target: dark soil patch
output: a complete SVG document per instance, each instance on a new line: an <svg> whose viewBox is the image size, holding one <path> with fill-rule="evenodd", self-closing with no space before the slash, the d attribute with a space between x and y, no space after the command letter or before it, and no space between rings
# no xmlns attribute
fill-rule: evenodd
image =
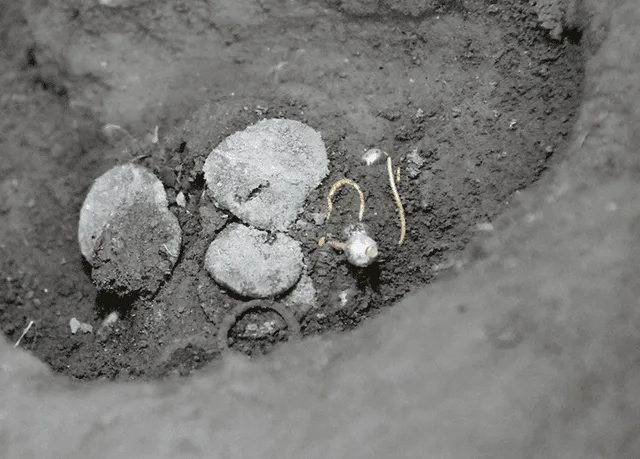
<svg viewBox="0 0 640 459"><path fill-rule="evenodd" d="M171 228L171 223L166 216L173 218L169 213L159 214L155 208L150 206L133 209L121 209L116 224L107 226L97 240L91 268L92 280L100 292L118 297L135 296L153 296L164 281L170 277L175 258L163 244L172 237L167 228Z"/></svg>
<svg viewBox="0 0 640 459"><path fill-rule="evenodd" d="M330 154L330 176L312 195L291 236L303 243L308 271L317 292L316 307L294 310L304 335L351 329L451 268L470 238L505 208L514 193L536 181L566 142L579 101L583 62L576 43L549 41L538 27L533 9L520 1L459 1L411 17L394 9L372 10L345 2L298 2L285 8L280 0L220 3L217 10L204 2L166 2L138 2L125 9L98 8L80 0L27 13L28 29L18 6L1 10L7 47L1 57L0 166L0 325L10 340L16 341L31 319L36 323L20 343L58 371L78 379L152 377L191 373L217 357L216 332L225 315L243 300L224 293L210 278L201 264L210 241L233 218L213 208L205 195L201 167L209 151L226 136L267 116L302 120L321 132ZM153 298L105 306L128 311L114 325L105 341L93 334L71 334L68 323L73 316L98 328L105 315L75 239L79 209L92 180L112 165L134 160L152 169L164 183L183 230L183 251L172 275ZM322 223L329 186L343 176L356 180L366 195L365 222L380 247L380 262L364 270L352 268L338 251L316 245L321 235L340 240L343 226L356 221L358 204L356 194L346 188L337 194L331 219ZM280 319L270 313L250 313L239 320L230 333L230 343L238 350L260 354L288 336ZM398 187L407 217L407 240L399 246L399 218L389 186L386 163L364 166L360 157L370 146L385 149L401 172ZM46 19L67 27L69 48L68 56L43 46ZM103 123L119 121L138 141L123 140L113 145L100 131ZM144 134L152 132L159 125L159 143L144 142ZM188 198L184 209L174 203L180 191Z"/></svg>

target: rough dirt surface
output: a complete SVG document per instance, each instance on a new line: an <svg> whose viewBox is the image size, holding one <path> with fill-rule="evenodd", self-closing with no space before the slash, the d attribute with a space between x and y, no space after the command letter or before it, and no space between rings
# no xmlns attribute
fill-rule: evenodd
<svg viewBox="0 0 640 459"><path fill-rule="evenodd" d="M492 222L494 230L475 238L449 279L441 279L348 334L311 338L276 350L267 358L251 362L237 358L214 363L208 372L175 382L137 382L125 384L71 384L67 377L56 376L34 356L0 341L0 454L8 459L39 457L95 458L146 457L365 458L409 457L502 458L640 458L640 403L638 278L640 196L638 185L638 76L640 59L640 8L636 0L608 1L607 13L585 27L587 52L595 54L588 64L582 105L569 146L552 166L554 171L514 199L506 212ZM1 189L10 190L11 222L21 221L28 229L27 209L15 203L32 189L11 181ZM41 125L26 117L18 132L38 132ZM180 357L207 356L183 344ZM2 28L3 38L17 39L11 28ZM55 104L41 104L39 110L56 109ZM16 131L1 131L11 139ZM0 226L4 237L11 227ZM143 303L136 313L146 313Z"/></svg>
<svg viewBox="0 0 640 459"><path fill-rule="evenodd" d="M180 254L180 229L176 218L171 213L160 210L152 204L140 203L125 207L115 214L113 220L105 227L97 241L91 263L91 277L100 294L114 295L120 297L149 296L155 294L162 284L170 277L174 264Z"/></svg>
<svg viewBox="0 0 640 459"><path fill-rule="evenodd" d="M455 267L456 256L479 230L508 206L516 193L536 181L566 145L579 100L583 63L579 45L570 41L552 42L538 25L535 9L521 2L439 2L418 17L381 4L375 15L357 15L331 2L279 1L245 2L138 2L126 8L108 8L88 1L27 3L25 15L13 5L8 12L28 20L28 28L10 27L3 75L1 188L2 192L0 323L9 340L16 341L31 319L36 323L21 344L57 370L77 379L157 377L168 347L180 342L199 348L192 370L218 354L210 338L229 311L243 300L221 290L204 269L203 260L210 241L233 219L213 207L206 196L202 167L207 156L225 137L269 116L300 120L320 132L329 152L329 176L311 195L290 235L302 244L309 276L317 293L315 307L296 310L304 335L349 330ZM67 322L74 316L97 327L106 311L122 307L99 297L81 260L75 238L79 208L92 181L111 166L129 161L149 167L162 181L183 231L183 253L169 280L153 299L136 301L104 344L91 335L72 336ZM326 222L326 195L331 184L345 176L356 181L365 193L365 221L380 250L379 263L364 270L354 269L340 252L316 245L321 236L340 240L344 227L357 221L358 196L345 188L335 195L333 216ZM399 190L407 216L407 237L399 247L400 224L384 163L369 167L360 160L364 151L373 146L386 150L400 169ZM121 125L135 139L109 144L100 127L107 123ZM143 141L158 126L158 143ZM186 208L174 204L180 191L186 198Z"/></svg>

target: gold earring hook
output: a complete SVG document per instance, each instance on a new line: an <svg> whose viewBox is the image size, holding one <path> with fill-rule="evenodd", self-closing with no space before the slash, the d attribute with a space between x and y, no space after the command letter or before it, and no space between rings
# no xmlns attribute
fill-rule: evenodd
<svg viewBox="0 0 640 459"><path fill-rule="evenodd" d="M333 208L332 198L336 191L340 188L345 185L350 185L358 192L360 201L359 218L357 219L361 222L364 214L365 206L364 196L359 186L354 180L343 178L334 183L331 188L327 198L327 202L328 208L326 220L330 218Z"/></svg>

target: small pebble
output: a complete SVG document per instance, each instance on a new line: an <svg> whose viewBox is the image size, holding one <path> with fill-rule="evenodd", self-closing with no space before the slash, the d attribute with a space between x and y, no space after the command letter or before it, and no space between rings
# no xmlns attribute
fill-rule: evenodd
<svg viewBox="0 0 640 459"><path fill-rule="evenodd" d="M76 334L79 330L80 331L86 334L87 333L92 333L93 331L93 327L89 324L83 323L74 317L70 319L69 324L72 334Z"/></svg>
<svg viewBox="0 0 640 459"><path fill-rule="evenodd" d="M419 153L418 148L413 148L407 155L406 160L408 164L407 169L407 174L409 178L413 179L417 178L420 174L421 169L424 165L425 161Z"/></svg>
<svg viewBox="0 0 640 459"><path fill-rule="evenodd" d="M326 213L322 213L318 212L317 213L313 213L311 216L315 224L319 226L323 225L326 219Z"/></svg>
<svg viewBox="0 0 640 459"><path fill-rule="evenodd" d="M105 341L108 337L112 330L113 325L117 322L119 318L119 314L114 311L109 314L103 321L96 333L97 336L100 341Z"/></svg>
<svg viewBox="0 0 640 459"><path fill-rule="evenodd" d="M363 162L368 166L374 165L384 159L386 155L384 153L381 149L377 148L372 148L367 150L362 157Z"/></svg>
<svg viewBox="0 0 640 459"><path fill-rule="evenodd" d="M476 227L478 231L490 232L494 230L494 226L491 223L487 222L477 223Z"/></svg>
<svg viewBox="0 0 640 459"><path fill-rule="evenodd" d="M183 208L186 207L186 198L183 192L182 191L178 193L176 197L176 204L181 207Z"/></svg>
<svg viewBox="0 0 640 459"><path fill-rule="evenodd" d="M340 292L338 296L340 300L341 306L342 307L344 307L347 303L348 302L349 290L344 290Z"/></svg>

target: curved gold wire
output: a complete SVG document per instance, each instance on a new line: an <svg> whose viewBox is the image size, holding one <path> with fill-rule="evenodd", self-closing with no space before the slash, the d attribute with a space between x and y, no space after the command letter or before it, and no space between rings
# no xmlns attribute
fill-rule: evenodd
<svg viewBox="0 0 640 459"><path fill-rule="evenodd" d="M391 156L387 155L387 166L390 184L392 191L398 210L400 218L401 224L401 233L398 245L402 245L404 241L406 232L406 225L405 214L401 200L398 192L394 178L394 175ZM397 173L399 176L399 168Z"/></svg>
<svg viewBox="0 0 640 459"><path fill-rule="evenodd" d="M345 185L350 185L355 188L359 195L360 202L359 217L359 221L363 221L362 220L364 214L365 206L364 197L363 193L357 183L351 179L343 178L334 183L331 188L327 198L327 202L328 208L326 220L330 218L333 208L332 197L339 188Z"/></svg>

